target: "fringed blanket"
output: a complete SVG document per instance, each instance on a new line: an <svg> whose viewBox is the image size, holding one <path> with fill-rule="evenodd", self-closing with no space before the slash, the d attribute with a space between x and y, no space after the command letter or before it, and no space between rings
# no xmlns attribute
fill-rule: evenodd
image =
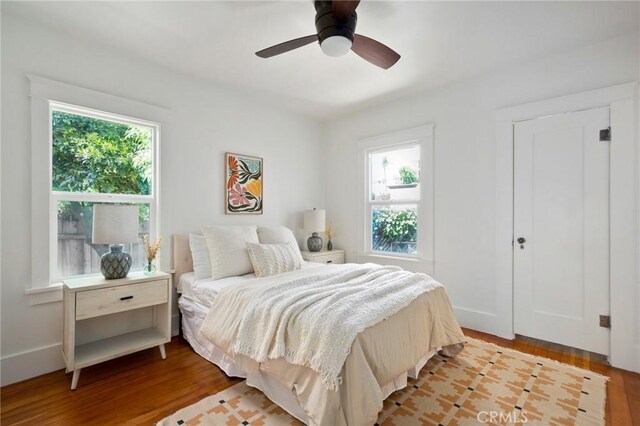
<svg viewBox="0 0 640 426"><path fill-rule="evenodd" d="M336 390L340 383L340 372L358 333L398 312L422 294L442 286L426 274L407 272L397 267L366 264L362 265L341 265L311 274L302 270L278 276L253 280L249 283L227 288L219 293L201 329L201 334L220 347L227 348L234 354L242 354L260 363L270 359L284 358L290 363L311 368L320 375L324 384L331 390Z"/></svg>

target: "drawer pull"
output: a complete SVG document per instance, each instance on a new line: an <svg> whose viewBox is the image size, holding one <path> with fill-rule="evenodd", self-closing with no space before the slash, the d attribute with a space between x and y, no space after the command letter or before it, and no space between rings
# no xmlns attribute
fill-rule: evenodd
<svg viewBox="0 0 640 426"><path fill-rule="evenodd" d="M133 299L134 296L132 295L128 296L122 297L119 299L123 301L126 300Z"/></svg>
<svg viewBox="0 0 640 426"><path fill-rule="evenodd" d="M332 263L333 261L332 260L328 260L328 261L325 262L327 263Z"/></svg>

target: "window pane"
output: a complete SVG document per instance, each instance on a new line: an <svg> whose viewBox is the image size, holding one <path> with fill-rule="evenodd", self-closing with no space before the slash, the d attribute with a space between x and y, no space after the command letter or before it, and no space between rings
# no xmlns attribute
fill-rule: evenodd
<svg viewBox="0 0 640 426"><path fill-rule="evenodd" d="M413 146L393 150L370 153L369 162L370 169L369 173L371 193L371 200L419 200L420 196L419 184L420 178L420 146Z"/></svg>
<svg viewBox="0 0 640 426"><path fill-rule="evenodd" d="M402 253L414 255L417 253L417 205L404 205L396 206L372 207L371 233L372 250L377 251L393 253Z"/></svg>
<svg viewBox="0 0 640 426"><path fill-rule="evenodd" d="M93 202L80 202L58 201L57 224L57 278L61 279L67 277L95 273L100 273L100 257L109 251L109 246L105 244L92 244ZM149 204L139 204L139 242L134 244L126 244L123 250L132 256L132 269L141 269L145 260L144 246L142 242L142 237L149 233Z"/></svg>
<svg viewBox="0 0 640 426"><path fill-rule="evenodd" d="M136 126L54 110L52 114L52 187L54 191L151 195L152 163L152 128Z"/></svg>

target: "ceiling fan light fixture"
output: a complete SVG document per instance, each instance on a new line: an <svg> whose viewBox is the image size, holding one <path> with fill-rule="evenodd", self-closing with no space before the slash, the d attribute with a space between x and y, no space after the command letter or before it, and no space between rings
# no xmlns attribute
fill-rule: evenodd
<svg viewBox="0 0 640 426"><path fill-rule="evenodd" d="M343 56L351 50L352 45L352 41L348 38L340 35L335 35L337 36L332 36L325 39L321 42L320 46L322 50L327 56L334 57L338 57Z"/></svg>

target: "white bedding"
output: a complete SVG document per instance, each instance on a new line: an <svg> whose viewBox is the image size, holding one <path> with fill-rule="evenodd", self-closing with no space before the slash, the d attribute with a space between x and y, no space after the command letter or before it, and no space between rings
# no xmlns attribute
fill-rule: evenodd
<svg viewBox="0 0 640 426"><path fill-rule="evenodd" d="M257 278L253 273L244 275L225 278L215 280L211 278L201 279L197 279L194 272L190 272L182 274L178 282L177 291L183 295L205 307L212 307L216 295L224 288L246 282L248 280ZM306 262L302 263L302 269L311 268L327 268L325 264Z"/></svg>
<svg viewBox="0 0 640 426"><path fill-rule="evenodd" d="M372 264L345 264L324 268L321 273L316 269L307 268L240 284L219 293L200 332L215 344L228 349L234 355L241 354L261 363L269 359L283 358L292 364L309 367L317 373L329 390L336 391L341 382L340 373L357 335L362 331L386 319L407 306L420 295L442 286L427 275L405 271L398 267Z"/></svg>
<svg viewBox="0 0 640 426"><path fill-rule="evenodd" d="M304 409L300 404L299 398L292 390L291 386L285 386L269 374L271 367L266 369L255 366L246 371L237 365L233 358L228 356L218 347L203 337L199 335L199 331L209 310L210 309L191 299L184 293L178 301L182 316L182 332L183 336L197 353L223 370L227 376L245 378L249 386L259 389L270 399L305 424L312 423ZM383 399L385 399L392 393L407 386L407 378L418 378L419 372L436 351L435 350L428 353L413 366L379 387ZM245 359L243 364L251 363L250 359ZM189 281L195 281L195 277Z"/></svg>
<svg viewBox="0 0 640 426"><path fill-rule="evenodd" d="M337 392L328 390L320 375L307 367L291 364L282 358L265 360L262 364L240 354L233 355L227 346L218 346L201 336L199 332L205 317L214 303L219 292L232 286L246 287L252 279L258 284L266 279L255 278L252 274L216 280L196 280L194 275L188 273L182 275L178 286L183 295L179 300L182 317L184 337L189 341L197 353L219 366L230 376L246 377L248 385L260 389L271 399L300 420L311 425L368 425L373 424L385 398L392 392L406 386L408 377L416 377L422 367L438 347L449 357L461 350L464 337L454 316L444 288L438 287L417 297L411 304L396 313L359 333L354 342L341 372L342 382ZM306 263L302 268L332 268L332 266L316 263ZM311 271L299 271L295 274L308 275Z"/></svg>
<svg viewBox="0 0 640 426"><path fill-rule="evenodd" d="M189 272L182 275L179 280L177 288L178 292L190 299L196 301L205 307L210 307L213 303L215 296L223 289L229 286L235 285L250 279L255 278L255 274L248 274L243 276L231 277L216 280L209 278L201 279L197 279L194 272Z"/></svg>

